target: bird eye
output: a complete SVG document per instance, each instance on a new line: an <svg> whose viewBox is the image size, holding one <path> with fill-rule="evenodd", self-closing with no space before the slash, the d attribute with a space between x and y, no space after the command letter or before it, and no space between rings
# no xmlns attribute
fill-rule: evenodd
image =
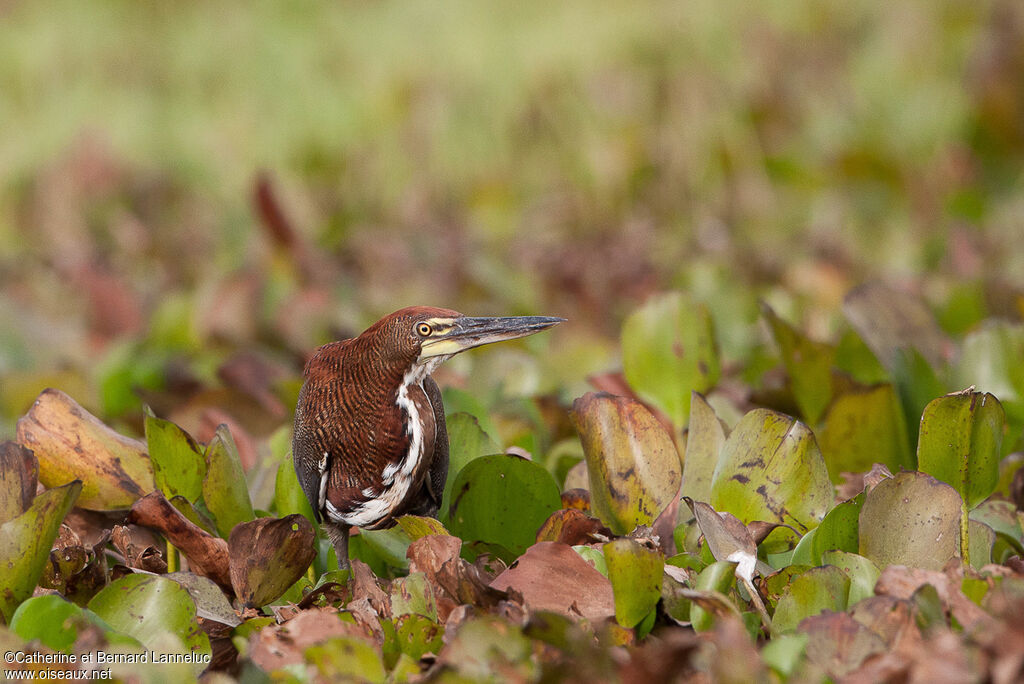
<svg viewBox="0 0 1024 684"><path fill-rule="evenodd" d="M416 332L421 336L425 337L430 335L432 331L432 327L428 323L422 322L416 326Z"/></svg>

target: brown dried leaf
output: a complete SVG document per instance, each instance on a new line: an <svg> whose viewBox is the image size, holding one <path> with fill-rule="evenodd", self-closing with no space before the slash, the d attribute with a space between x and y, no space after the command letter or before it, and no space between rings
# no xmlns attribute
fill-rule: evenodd
<svg viewBox="0 0 1024 684"><path fill-rule="evenodd" d="M304 663L304 652L309 647L335 637L352 637L372 641L374 635L361 625L341 620L339 611L333 607L307 609L300 612L282 625L268 626L258 631L249 638L250 651L249 656L256 665L267 673L291 665L298 665Z"/></svg>
<svg viewBox="0 0 1024 684"><path fill-rule="evenodd" d="M886 651L886 644L880 636L846 613L825 612L806 618L799 623L798 630L809 635L806 651L809 660L823 669L833 678L837 679L843 677L859 667L868 657Z"/></svg>
<svg viewBox="0 0 1024 684"><path fill-rule="evenodd" d="M210 578L226 591L231 590L232 584L229 569L228 543L224 540L209 534L191 522L174 507L160 491L154 491L140 499L133 505L127 518L128 522L152 528L164 536L188 558L191 569L198 574Z"/></svg>
<svg viewBox="0 0 1024 684"><path fill-rule="evenodd" d="M293 514L282 518L261 518L236 525L232 530L228 542L230 579L236 595L245 606L255 607L266 605L279 597L302 576L316 555L315 545L315 533L309 520L300 514Z"/></svg>
<svg viewBox="0 0 1024 684"><path fill-rule="evenodd" d="M491 587L504 591L514 591L521 594L528 608L532 610L547 610L575 617L581 616L590 619L597 619L615 615L614 598L610 581L587 562L568 545L556 542L542 542L532 546L514 564L491 583Z"/></svg>
<svg viewBox="0 0 1024 684"><path fill-rule="evenodd" d="M0 446L0 524L16 518L27 510L36 494L38 479L38 463L32 451L13 441L5 441Z"/></svg>
<svg viewBox="0 0 1024 684"><path fill-rule="evenodd" d="M994 619L960 591L961 574L959 579L950 577L947 573L903 566L891 565L883 570L875 586L875 593L909 600L919 588L926 584L932 585L937 591L940 600L958 622L967 630L990 626Z"/></svg>
<svg viewBox="0 0 1024 684"><path fill-rule="evenodd" d="M588 544L611 540L614 535L600 520L588 516L579 509L571 508L557 510L546 520L537 533L536 542L552 541L570 545Z"/></svg>

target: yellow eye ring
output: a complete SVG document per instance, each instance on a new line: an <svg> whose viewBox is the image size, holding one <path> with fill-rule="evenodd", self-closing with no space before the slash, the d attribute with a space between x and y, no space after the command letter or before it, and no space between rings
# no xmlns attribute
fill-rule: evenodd
<svg viewBox="0 0 1024 684"><path fill-rule="evenodd" d="M430 335L432 331L432 327L428 323L422 322L416 326L416 331L420 336L425 337Z"/></svg>

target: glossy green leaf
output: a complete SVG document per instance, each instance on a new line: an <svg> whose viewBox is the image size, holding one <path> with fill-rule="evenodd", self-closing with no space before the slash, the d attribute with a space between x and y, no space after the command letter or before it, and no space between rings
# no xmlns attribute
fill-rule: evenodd
<svg viewBox="0 0 1024 684"><path fill-rule="evenodd" d="M810 569L794 578L783 592L777 604L772 623L775 630L781 633L794 632L802 620L826 610L838 612L846 610L850 587L850 579L840 568L832 566L823 566Z"/></svg>
<svg viewBox="0 0 1024 684"><path fill-rule="evenodd" d="M497 447L500 443L500 433L485 406L476 395L465 390L450 386L445 386L442 391L448 426L451 433L452 419L459 421L463 419L456 417L461 414L475 419L476 426L484 433L486 439ZM494 451L490 451L481 455L486 455L500 451L499 447Z"/></svg>
<svg viewBox="0 0 1024 684"><path fill-rule="evenodd" d="M828 344L817 342L804 335L778 316L766 303L761 303L762 313L768 324L779 350L792 386L793 395L805 421L815 426L831 400L833 392L832 367L835 356L835 348Z"/></svg>
<svg viewBox="0 0 1024 684"><path fill-rule="evenodd" d="M727 439L713 480L711 504L716 510L730 512L746 524L755 520L784 523L804 532L817 526L833 503L833 491L823 459L811 431L803 424L785 415L764 409L757 409L746 414Z"/></svg>
<svg viewBox="0 0 1024 684"><path fill-rule="evenodd" d="M698 501L708 501L711 497L711 489L713 478L726 438L725 428L712 407L707 402L704 396L694 391L691 396L690 417L686 443L682 477L682 495Z"/></svg>
<svg viewBox="0 0 1024 684"><path fill-rule="evenodd" d="M658 516L678 495L682 469L677 449L670 436L654 416L640 403L629 398L602 393L589 393L574 401L572 412L574 421L581 436L588 470L592 510L615 534L626 534L639 525L651 525Z"/></svg>
<svg viewBox="0 0 1024 684"><path fill-rule="evenodd" d="M442 500L442 511L452 503L451 494L455 479L467 464L479 457L501 453L502 449L481 427L476 417L467 413L453 413L447 417L446 422L449 439L449 467Z"/></svg>
<svg viewBox="0 0 1024 684"><path fill-rule="evenodd" d="M481 541L501 545L517 555L523 553L535 540L537 531L552 512L560 508L561 500L559 489L551 475L540 465L512 455L498 454L475 459L463 468L454 482L446 526L456 535L467 541Z"/></svg>
<svg viewBox="0 0 1024 684"><path fill-rule="evenodd" d="M318 527L312 508L302 489L295 471L291 450L288 449L281 459L276 472L274 492L274 509L279 516L295 513L302 514L310 523L315 531Z"/></svg>
<svg viewBox="0 0 1024 684"><path fill-rule="evenodd" d="M90 610L82 608L58 595L51 594L29 598L19 605L11 618L9 628L24 639L28 641L36 640L53 650L65 653L71 653L80 632L92 627L98 628L105 633L113 630L100 617Z"/></svg>
<svg viewBox="0 0 1024 684"><path fill-rule="evenodd" d="M915 468L903 411L893 386L889 383L856 389L842 394L835 399L825 416L824 425L818 435L821 450L832 482L840 482L842 472L866 472L876 463L886 465L891 472Z"/></svg>
<svg viewBox="0 0 1024 684"><path fill-rule="evenodd" d="M832 550L838 550L856 553L859 547L859 516L865 497L863 492L852 500L838 504L825 516L820 525L802 538L793 555L792 564L822 565L823 561L823 554Z"/></svg>
<svg viewBox="0 0 1024 684"><path fill-rule="evenodd" d="M968 508L973 508L989 496L995 488L998 479L999 463L1005 416L1000 402L990 394L968 391L942 396L928 404L921 419L918 453L919 469L952 486L960 495Z"/></svg>
<svg viewBox="0 0 1024 684"><path fill-rule="evenodd" d="M197 501L203 493L203 480L206 473L206 461L202 449L188 433L172 422L157 417L147 408L145 419L145 431L148 450L152 464L155 485L169 498L179 494L191 502Z"/></svg>
<svg viewBox="0 0 1024 684"><path fill-rule="evenodd" d="M660 551L652 550L631 539L623 538L604 544L603 551L608 570L608 575L613 588L616 620L624 627L631 628L637 626L655 607L661 595L662 577L664 566L664 556Z"/></svg>
<svg viewBox="0 0 1024 684"><path fill-rule="evenodd" d="M808 634L800 632L775 636L769 642L765 644L761 652L761 656L765 664L778 674L785 679L794 673L804 657L808 638Z"/></svg>
<svg viewBox="0 0 1024 684"><path fill-rule="evenodd" d="M880 569L868 559L855 553L839 550L830 550L822 553L822 563L840 568L850 580L850 586L848 598L848 606L853 606L863 599L874 595L874 587L880 575Z"/></svg>
<svg viewBox="0 0 1024 684"><path fill-rule="evenodd" d="M198 624L195 604L187 591L176 582L157 575L131 574L114 581L94 596L87 606L114 629L136 639L148 649L167 652L169 644L164 635L171 634L181 645L173 652L211 655L210 641ZM193 671L197 676L206 666L203 662L193 663Z"/></svg>
<svg viewBox="0 0 1024 684"><path fill-rule="evenodd" d="M17 441L34 452L39 464L39 481L46 487L58 487L78 478L82 484L82 493L75 505L86 509L106 511L126 508L154 488L153 471L143 442L122 436L105 425L60 390L48 389L39 395L30 411L17 422Z"/></svg>
<svg viewBox="0 0 1024 684"><path fill-rule="evenodd" d="M708 565L699 573L695 582L695 587L697 591L719 596L731 607L731 602L724 596L730 592L735 584L735 577L736 563L724 561L717 561ZM695 601L690 608L690 618L693 628L697 631L706 631L714 627L715 613L707 609Z"/></svg>
<svg viewBox="0 0 1024 684"><path fill-rule="evenodd" d="M246 479L234 440L228 427L222 424L217 429L205 451L206 472L202 484L202 496L206 507L215 518L217 530L221 537L227 538L232 528L238 523L252 520L255 516L250 498Z"/></svg>
<svg viewBox="0 0 1024 684"><path fill-rule="evenodd" d="M298 513L281 518L261 518L234 526L228 541L230 578L237 597L245 605L251 607L261 607L277 599L303 575L316 554L314 546L315 535L309 521Z"/></svg>
<svg viewBox="0 0 1024 684"><path fill-rule="evenodd" d="M915 472L902 472L877 484L867 495L859 517L859 554L868 558L881 568L895 564L934 570L940 570L950 558L960 556L960 534L961 498L952 487L926 474Z"/></svg>
<svg viewBox="0 0 1024 684"><path fill-rule="evenodd" d="M652 298L627 318L622 328L622 354L623 372L628 383L639 396L664 411L678 428L687 424L689 413L689 396L692 391L704 392L714 386L720 375L719 356L710 314L704 305L696 304L682 293L674 292Z"/></svg>
<svg viewBox="0 0 1024 684"><path fill-rule="evenodd" d="M0 611L5 621L9 621L18 605L32 594L41 576L62 521L74 504L82 491L82 483L76 480L63 486L48 490L36 496L31 505L24 513L0 526Z"/></svg>

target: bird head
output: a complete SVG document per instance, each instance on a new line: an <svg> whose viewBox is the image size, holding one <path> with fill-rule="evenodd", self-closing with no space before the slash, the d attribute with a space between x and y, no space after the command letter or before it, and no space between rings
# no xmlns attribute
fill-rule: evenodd
<svg viewBox="0 0 1024 684"><path fill-rule="evenodd" d="M532 335L565 320L561 318L540 316L494 317L470 317L449 309L418 306L399 310L383 318L365 332L383 343L379 347L392 362L398 362L409 367L423 367L428 374L441 362L460 352L483 345Z"/></svg>

